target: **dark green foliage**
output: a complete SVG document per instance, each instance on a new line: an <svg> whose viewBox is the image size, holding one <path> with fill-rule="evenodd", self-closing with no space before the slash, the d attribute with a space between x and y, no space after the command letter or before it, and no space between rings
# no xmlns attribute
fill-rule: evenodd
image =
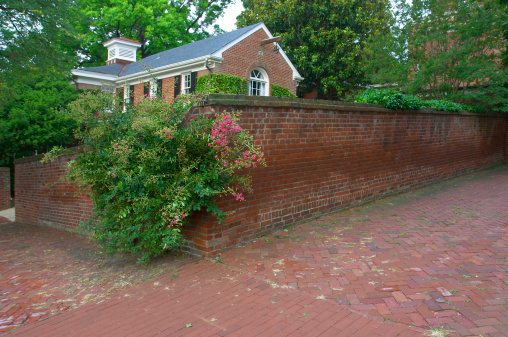
<svg viewBox="0 0 508 337"><path fill-rule="evenodd" d="M453 102L441 100L430 100L426 101L421 101L423 107L426 107L433 108L439 111L454 112L456 112L466 110L462 104L455 103Z"/></svg>
<svg viewBox="0 0 508 337"><path fill-rule="evenodd" d="M417 110L421 108L421 101L417 97L413 96L407 96L395 90L388 90L368 89L360 94L355 98L355 102L362 103L368 103L379 104L386 108L393 109L408 109Z"/></svg>
<svg viewBox="0 0 508 337"><path fill-rule="evenodd" d="M76 133L76 137L85 144L85 150L71 163L70 178L79 183L82 188L90 189L95 215L84 228L104 245L106 252L112 254L125 251L140 255L143 261L164 251L178 248L183 242L180 231L193 211L206 209L221 220L227 215L218 208L216 199L229 194L241 202L244 191L250 191L250 176L237 173L242 169L264 164L263 154L253 146L253 138L237 124L240 113L224 113L211 116L200 115L189 119L187 115L193 101L184 96L171 105L160 98L146 98L123 111L113 96L99 93L87 93L69 105L69 113L81 126ZM44 158L49 161L59 153L54 150Z"/></svg>
<svg viewBox="0 0 508 337"><path fill-rule="evenodd" d="M77 58L76 52L79 47L79 41L74 27L77 20L77 11L76 2L71 0L1 0L0 8L0 84L12 83L29 82L32 76L41 76L45 74L52 76L59 73L66 72L71 68Z"/></svg>
<svg viewBox="0 0 508 337"><path fill-rule="evenodd" d="M213 26L214 22L222 15L226 7L231 4L233 0L94 0L87 0L86 5L81 7L82 18L77 22L80 32L83 36L82 53L86 58L82 60L82 64L88 66L98 66L103 65L106 59L107 53L102 43L114 37L124 37L138 41L142 44L137 55L142 58L173 48L208 37L214 34L222 32L217 25ZM209 32L210 28L214 28L213 34Z"/></svg>
<svg viewBox="0 0 508 337"><path fill-rule="evenodd" d="M196 89L196 93L201 93L234 94L239 94L246 95L248 90L248 81L245 79L237 76L226 74L212 74L210 82L209 75L206 75L198 77Z"/></svg>
<svg viewBox="0 0 508 337"><path fill-rule="evenodd" d="M369 43L369 50L373 51L368 60L368 71L371 83L383 84L394 86L401 91L434 99L448 100L460 103L473 103L489 106L495 111L508 111L508 68L502 66L502 59L506 52L507 43L503 36L508 26L508 11L496 0L477 1L473 0L452 0L448 1L428 0L409 1L405 0L394 0L394 18L390 25L390 34L381 33L374 35Z"/></svg>
<svg viewBox="0 0 508 337"><path fill-rule="evenodd" d="M417 110L423 107L432 108L439 111L454 112L464 111L479 112L485 112L484 107L464 105L449 101L441 100L430 100L422 101L417 96L409 95L405 95L396 90L390 90L368 89L358 95L354 100L356 103L366 103L379 104L386 108L393 109L404 109Z"/></svg>
<svg viewBox="0 0 508 337"><path fill-rule="evenodd" d="M388 0L310 0L302 1L286 0L276 1L254 0L243 0L245 10L238 18L238 25L241 27L263 21L273 34L282 36L281 45L304 79L300 84L300 89L304 92L318 91L318 98L336 99L365 83L366 78L365 67L365 56L366 42L370 36L378 31L387 29L388 19L391 15L389 9L390 5Z"/></svg>
<svg viewBox="0 0 508 337"><path fill-rule="evenodd" d="M45 152L55 145L72 145L75 141L73 137L73 131L77 124L67 115L57 111L79 96L73 86L69 85L67 80L55 78L39 78L27 83L14 85L8 89L4 88L2 94L2 105L0 109L0 166L12 166L14 157L19 158Z"/></svg>
<svg viewBox="0 0 508 337"><path fill-rule="evenodd" d="M296 97L296 95L295 95L288 90L290 89L274 84L272 85L271 86L271 96L278 97Z"/></svg>

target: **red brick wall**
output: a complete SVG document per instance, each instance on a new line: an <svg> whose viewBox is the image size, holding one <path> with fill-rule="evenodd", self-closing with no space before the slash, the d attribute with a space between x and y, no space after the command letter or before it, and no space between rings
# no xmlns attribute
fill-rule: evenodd
<svg viewBox="0 0 508 337"><path fill-rule="evenodd" d="M174 77L168 77L170 78L166 78L162 79L162 92L168 102L172 102L174 99Z"/></svg>
<svg viewBox="0 0 508 337"><path fill-rule="evenodd" d="M247 79L250 77L250 72L256 67L261 67L267 72L270 85L275 84L289 88L292 93L296 94L296 81L293 80L293 73L291 69L284 59L280 52L276 53L273 50L274 46L270 43L263 46L260 45L260 41L268 37L264 31L260 29L234 46L223 53L223 62L217 64L213 70L214 73L232 74ZM258 55L260 51L264 55Z"/></svg>
<svg viewBox="0 0 508 337"><path fill-rule="evenodd" d="M87 195L79 192L77 186L69 181L65 180L68 160L72 160L75 156L64 156L51 163L41 164L42 155L15 160L16 218L16 222L41 225L65 229L75 229L80 223L89 218L92 213L92 203Z"/></svg>
<svg viewBox="0 0 508 337"><path fill-rule="evenodd" d="M187 241L184 249L199 254L212 255L236 245L312 217L434 182L502 162L507 144L507 122L503 117L429 111L394 111L371 105L345 104L337 102L221 95L210 95L202 107L194 109L194 114L236 110L243 110L241 125L253 135L256 143L265 152L268 167L251 169L254 192L241 203L228 198L219 201L221 209L237 212L221 224L205 213L194 214L191 224L182 229ZM15 161L16 215L18 221L64 228L74 228L91 214L92 206L90 200L84 195L73 197L77 190L73 184L60 180L65 174L66 162L73 157L62 158L52 163L40 164L38 156Z"/></svg>
<svg viewBox="0 0 508 337"><path fill-rule="evenodd" d="M229 106L211 101L209 105L198 109L193 113L205 113L235 109L244 111L241 125L254 135L256 144L262 147L266 155L267 167L252 169L254 193L246 197L246 202L236 202L230 198L220 201L220 207L227 211L235 210L236 214L219 225L216 220L205 214L195 215L193 224L183 230L188 239L186 250L212 255L244 241L250 240L305 219L395 193L482 168L503 161L506 133L506 121L501 117L487 117L433 112L393 111L381 108L356 106L344 107L316 103L293 100L298 108L276 107L274 99L255 102L252 98L236 106Z"/></svg>
<svg viewBox="0 0 508 337"><path fill-rule="evenodd" d="M144 96L144 83L139 83L134 85L134 93L133 97L134 99L134 104L138 103Z"/></svg>
<svg viewBox="0 0 508 337"><path fill-rule="evenodd" d="M10 180L10 169L7 167L0 167L0 210L6 209L11 207L11 201Z"/></svg>

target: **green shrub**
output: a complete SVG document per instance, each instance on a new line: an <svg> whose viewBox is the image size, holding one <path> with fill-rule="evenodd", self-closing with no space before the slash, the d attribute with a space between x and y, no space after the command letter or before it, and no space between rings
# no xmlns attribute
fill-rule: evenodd
<svg viewBox="0 0 508 337"><path fill-rule="evenodd" d="M379 104L386 108L393 109L408 109L417 110L421 108L421 102L419 98L415 96L408 96L401 93L395 90L390 90L368 89L363 92L356 97L354 101L358 103L366 103Z"/></svg>
<svg viewBox="0 0 508 337"><path fill-rule="evenodd" d="M289 91L289 88L284 87L274 84L272 85L271 86L271 95L274 97L297 97L297 96Z"/></svg>
<svg viewBox="0 0 508 337"><path fill-rule="evenodd" d="M211 116L202 115L186 119L192 101L184 95L172 105L159 98L147 98L123 111L112 96L98 93L86 93L69 105L69 113L81 126L75 136L86 145L84 151L70 165L69 177L79 183L81 187L90 189L95 215L85 224L85 230L93 232L94 238L103 244L107 253L126 251L141 254L141 262L166 250L175 249L184 242L179 230L193 212L205 208L222 221L226 214L218 208L216 201L217 196L232 195L236 200L243 201L245 191L251 191L250 176L237 174L240 170L258 165L265 165L262 152L254 146L252 137L238 125L239 113L222 113Z"/></svg>
<svg viewBox="0 0 508 337"><path fill-rule="evenodd" d="M469 105L463 104L462 106L465 111L467 111L475 113L487 113L488 111L485 107L478 105Z"/></svg>
<svg viewBox="0 0 508 337"><path fill-rule="evenodd" d="M239 94L246 95L248 91L248 81L245 79L237 76L226 74L212 74L210 81L209 76L210 75L206 75L198 77L196 89L196 93L206 93L229 94Z"/></svg>
<svg viewBox="0 0 508 337"><path fill-rule="evenodd" d="M422 101L422 106L425 107L433 108L439 111L455 112L462 111L464 110L464 106L460 104L454 102L442 100L429 100L427 101Z"/></svg>
<svg viewBox="0 0 508 337"><path fill-rule="evenodd" d="M443 100L434 100L422 101L416 96L405 95L395 90L389 90L369 89L364 91L355 97L354 101L358 103L366 103L379 104L386 108L393 109L408 109L417 110L423 107L433 108L439 111L456 112L466 110L474 112L485 112L484 107L463 105L454 102Z"/></svg>

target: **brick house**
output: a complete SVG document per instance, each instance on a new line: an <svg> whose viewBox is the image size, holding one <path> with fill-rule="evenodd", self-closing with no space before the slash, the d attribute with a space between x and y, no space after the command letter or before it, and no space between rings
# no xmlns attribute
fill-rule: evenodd
<svg viewBox="0 0 508 337"><path fill-rule="evenodd" d="M103 44L108 50L108 59L105 66L76 69L72 70L75 86L80 89L88 89L117 90L118 94L134 103L138 101L145 95L161 90L170 102L181 93L194 93L198 77L212 73L219 74L231 74L247 79L249 83L249 95L271 96L271 85L275 84L287 88L295 95L298 82L303 79L264 24L260 23L250 26L165 51L136 61L136 50L141 46L139 42L120 37L108 40Z"/></svg>

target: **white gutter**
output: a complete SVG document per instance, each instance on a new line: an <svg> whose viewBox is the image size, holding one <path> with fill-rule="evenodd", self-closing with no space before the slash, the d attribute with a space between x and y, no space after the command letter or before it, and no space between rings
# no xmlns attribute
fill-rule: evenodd
<svg viewBox="0 0 508 337"><path fill-rule="evenodd" d="M177 71L183 69L181 68L186 68L198 65L199 63L203 63L203 67L207 59L217 62L222 62L223 59L220 57L209 55L196 58L159 67L158 68L150 69L150 72L146 71L136 73L131 75L119 77L117 75L116 81L124 81L146 77L151 77L159 74L169 70Z"/></svg>
<svg viewBox="0 0 508 337"><path fill-rule="evenodd" d="M72 69L71 71L73 75L91 78L110 81L114 81L120 78L116 75L100 73L91 71L87 71L82 69Z"/></svg>

